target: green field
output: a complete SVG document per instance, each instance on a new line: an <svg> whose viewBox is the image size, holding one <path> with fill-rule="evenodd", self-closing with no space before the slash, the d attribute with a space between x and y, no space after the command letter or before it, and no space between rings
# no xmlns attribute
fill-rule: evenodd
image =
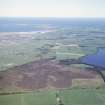
<svg viewBox="0 0 105 105"><path fill-rule="evenodd" d="M60 95L64 104L65 105L105 105L105 89L75 89L71 90L64 90L60 91ZM57 105L56 102L56 91L54 90L50 90L48 91L34 92L22 94L10 95L4 95L0 96L0 105Z"/></svg>
<svg viewBox="0 0 105 105"><path fill-rule="evenodd" d="M96 90L92 89L94 90L90 89L85 89L87 90L79 89L81 90L76 89L78 90L71 90L73 91L66 90L61 93L61 95L63 98L65 105L105 105L105 99L104 101L105 97L105 90Z"/></svg>

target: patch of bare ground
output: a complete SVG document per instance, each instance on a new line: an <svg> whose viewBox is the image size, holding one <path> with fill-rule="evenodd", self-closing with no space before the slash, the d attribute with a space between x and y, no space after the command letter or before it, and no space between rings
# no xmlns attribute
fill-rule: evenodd
<svg viewBox="0 0 105 105"><path fill-rule="evenodd" d="M13 89L17 87L18 89L29 90L41 89L48 88L50 86L56 88L68 88L72 86L73 80L74 79L97 79L97 75L99 75L94 71L82 70L75 68L68 67L64 65L59 64L56 60L46 59L41 59L36 61L35 61L25 64L24 64L20 66L16 66L5 71L0 72L0 89L8 89L8 88L12 90Z"/></svg>

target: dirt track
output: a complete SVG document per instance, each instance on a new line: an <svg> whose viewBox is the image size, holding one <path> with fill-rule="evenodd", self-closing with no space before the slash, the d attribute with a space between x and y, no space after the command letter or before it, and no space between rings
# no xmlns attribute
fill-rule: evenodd
<svg viewBox="0 0 105 105"><path fill-rule="evenodd" d="M19 66L14 67L9 69L6 71L0 72L0 89L10 88L12 89L16 88L25 89L33 90L36 89L40 89L49 87L62 88L67 88L71 86L72 84L72 80L76 78L82 79L86 78L90 79L92 78L96 78L97 74L96 72L83 70L84 71L77 69L73 70L75 69L73 68L67 67L64 65L60 65L57 61L48 59L40 59L42 60L35 61ZM76 71L77 70L77 73Z"/></svg>

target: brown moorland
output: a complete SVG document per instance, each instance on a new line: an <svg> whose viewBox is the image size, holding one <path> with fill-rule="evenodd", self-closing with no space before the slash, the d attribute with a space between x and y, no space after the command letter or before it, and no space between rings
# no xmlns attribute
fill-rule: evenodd
<svg viewBox="0 0 105 105"><path fill-rule="evenodd" d="M85 70L81 70L78 68L74 68L66 66L68 65L59 64L59 62L55 60L49 59L42 59L35 61L25 64L18 66L12 67L5 71L1 71L0 74L0 89L13 89L17 88L25 90L29 90L42 89L50 87L59 88L70 88L68 87L72 86L72 80L75 79L92 79L97 78L97 74L98 75L95 71Z"/></svg>

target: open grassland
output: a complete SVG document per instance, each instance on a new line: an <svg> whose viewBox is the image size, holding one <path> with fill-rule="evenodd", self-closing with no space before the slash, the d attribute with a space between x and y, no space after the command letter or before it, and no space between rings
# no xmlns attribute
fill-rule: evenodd
<svg viewBox="0 0 105 105"><path fill-rule="evenodd" d="M56 98L56 90L48 90L48 91L32 92L24 94L4 95L0 96L0 105L57 105ZM103 89L75 89L71 90L61 90L60 93L60 97L61 97L64 104L65 105L105 105L105 90Z"/></svg>
<svg viewBox="0 0 105 105"><path fill-rule="evenodd" d="M49 30L42 32L34 32L36 33L29 32L21 33L17 32L5 33L0 33L0 72L1 70L5 70L8 68L18 65L24 64L35 60L41 58L56 57L57 60L68 59L77 59L88 54L92 54L96 52L98 48L105 47L105 40L102 38L104 37L103 35L99 37L99 36L94 35L94 33L91 34L91 32L88 34L87 30L74 30L60 29L56 29L58 30L47 31ZM91 38L89 37L91 36Z"/></svg>
<svg viewBox="0 0 105 105"><path fill-rule="evenodd" d="M47 92L43 91L41 92L34 92L23 94L9 95L4 95L0 96L0 105L55 105L56 102L55 91L45 91Z"/></svg>
<svg viewBox="0 0 105 105"><path fill-rule="evenodd" d="M105 90L100 90L90 89L82 90L84 89L77 90L79 89L75 90L71 90L73 91L67 90L63 91L62 90L61 95L65 104L66 105L105 105L105 99L104 101L105 97Z"/></svg>
<svg viewBox="0 0 105 105"><path fill-rule="evenodd" d="M46 45L49 44L53 45L51 44L55 42L50 40L43 40L45 39L41 40L36 38L44 33L33 33L29 32L31 33L0 33L0 71L5 70L8 68L18 65L24 64L29 62L40 58L44 56L42 55L45 55L46 51L50 50L49 49L49 46Z"/></svg>

